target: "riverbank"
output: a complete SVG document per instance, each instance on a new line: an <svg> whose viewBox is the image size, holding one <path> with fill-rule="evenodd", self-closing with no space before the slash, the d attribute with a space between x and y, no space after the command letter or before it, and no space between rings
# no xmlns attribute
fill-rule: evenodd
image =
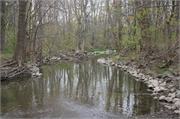
<svg viewBox="0 0 180 119"><path fill-rule="evenodd" d="M180 115L180 91L179 86L180 82L180 78L178 75L166 74L159 74L151 73L151 75L147 75L143 72L146 71L148 67L141 68L130 62L120 61L122 62L117 63L115 59L111 58L101 58L97 60L97 62L102 64L105 65L118 67L120 69L128 73L134 77L136 81L141 81L147 84L148 88L152 91L152 96L156 99L160 100L164 106L170 110L173 110L173 112Z"/></svg>
<svg viewBox="0 0 180 119"><path fill-rule="evenodd" d="M56 55L52 55L44 57L42 61L41 62L39 61L35 62L35 63L30 61L20 66L19 65L17 62L13 62L9 59L10 60L5 59L1 59L1 71L0 75L1 77L1 81L6 80L17 78L26 77L40 77L42 75L39 71L39 67L42 67L40 66L45 65L60 61L65 61L72 62L70 61L79 62L83 62L90 59L90 57L88 56L103 54L111 54L115 52L114 50L105 50L107 51L102 51L88 52L84 52L84 54L77 52L73 53L63 52L56 53Z"/></svg>
<svg viewBox="0 0 180 119"><path fill-rule="evenodd" d="M116 51L110 50L106 50L108 51L99 51L88 53L88 52L84 54L76 54L63 52L63 53L46 57L43 58L43 62L37 62L35 63L29 62L26 64L31 70L31 72L30 76L36 76L41 77L41 73L38 69L43 65L47 65L57 63L61 61L74 62L83 62L95 57L100 59L97 61L100 62L105 65L111 66L115 66L128 73L132 75L134 75L134 77L137 81L141 81L147 84L149 88L153 93L152 95L154 98L159 100L161 96L165 96L163 100L161 101L169 110L170 111L166 111L154 113L150 115L145 115L138 117L137 118L164 118L174 118L178 117L178 113L175 113L179 111L175 104L175 103L178 104L179 102L177 95L178 87L179 83L174 81L178 81L178 77L179 76L174 76L167 74L167 76L164 74L154 74L154 76L146 74L145 73L148 67L144 68L146 67L140 68L140 67L133 64L133 62L121 60L119 63L117 59L121 57L119 56L112 55L112 53L119 54L114 52ZM112 58L99 58L102 57L100 56L106 57L110 57ZM22 77L22 74L18 75ZM177 80L174 80L174 77L177 79ZM172 97L172 103L170 100ZM162 84L166 84L167 85L162 85ZM33 74L32 72L33 70L34 72ZM169 103L167 99L169 99ZM175 98L174 96L175 93Z"/></svg>

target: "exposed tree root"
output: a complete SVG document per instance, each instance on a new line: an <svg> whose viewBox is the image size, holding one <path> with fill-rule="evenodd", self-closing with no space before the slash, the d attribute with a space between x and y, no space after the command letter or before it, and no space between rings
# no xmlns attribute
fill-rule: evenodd
<svg viewBox="0 0 180 119"><path fill-rule="evenodd" d="M5 64L0 67L8 67L13 65L17 63L16 61L12 62L8 62L4 63Z"/></svg>
<svg viewBox="0 0 180 119"><path fill-rule="evenodd" d="M2 71L0 75L1 75L1 80L4 80L9 79L23 75L30 75L30 71L29 73L28 68L29 70L28 66L24 65L26 66L22 66L16 67L12 69L11 70L7 69L4 71Z"/></svg>

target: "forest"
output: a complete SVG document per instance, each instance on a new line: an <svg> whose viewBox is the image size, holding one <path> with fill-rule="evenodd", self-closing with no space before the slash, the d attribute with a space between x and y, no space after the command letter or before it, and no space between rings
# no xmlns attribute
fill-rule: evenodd
<svg viewBox="0 0 180 119"><path fill-rule="evenodd" d="M78 50L80 53L98 51L103 51L107 49L116 50L116 54L128 61L129 59L134 60L142 60L141 66L146 66L151 60L155 59L155 63L159 61L164 64L156 64L161 68L168 68L174 64L175 66L176 72L179 72L178 65L179 61L179 0L148 0L144 1L136 0L61 0L49 0L45 1L41 0L26 0L22 1L14 0L15 1L7 0L1 0L1 59L10 59L11 64L16 62L20 66L30 61L35 62L41 62L45 56L54 55L58 54L60 52L74 52Z"/></svg>
<svg viewBox="0 0 180 119"><path fill-rule="evenodd" d="M160 117L165 118L170 117L177 117L180 112L180 36L180 1L178 0L1 0L1 34L0 73L2 84L2 95L1 99L2 111L2 117L22 117L41 118L46 117L50 118L59 117L75 117L96 117L118 118L124 115L131 117L132 115L146 117ZM168 112L165 108L169 109Z"/></svg>

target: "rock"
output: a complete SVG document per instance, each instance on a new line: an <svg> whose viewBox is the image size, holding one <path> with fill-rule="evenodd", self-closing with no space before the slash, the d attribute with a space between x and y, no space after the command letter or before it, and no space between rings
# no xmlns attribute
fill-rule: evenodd
<svg viewBox="0 0 180 119"><path fill-rule="evenodd" d="M79 54L80 52L81 51L77 49L79 48L76 48L75 53L75 54Z"/></svg>
<svg viewBox="0 0 180 119"><path fill-rule="evenodd" d="M167 92L168 90L167 89L163 87L159 87L160 89L160 91Z"/></svg>
<svg viewBox="0 0 180 119"><path fill-rule="evenodd" d="M148 80L148 78L146 78L145 77L144 82L147 82Z"/></svg>
<svg viewBox="0 0 180 119"><path fill-rule="evenodd" d="M160 84L160 86L165 87L166 86L166 82L164 82Z"/></svg>
<svg viewBox="0 0 180 119"><path fill-rule="evenodd" d="M42 73L36 72L38 73L32 73L32 77L38 77L42 76Z"/></svg>
<svg viewBox="0 0 180 119"><path fill-rule="evenodd" d="M42 76L42 73L37 72L36 75L37 76Z"/></svg>
<svg viewBox="0 0 180 119"><path fill-rule="evenodd" d="M164 82L164 79L160 79L159 81L159 85L160 84Z"/></svg>
<svg viewBox="0 0 180 119"><path fill-rule="evenodd" d="M99 54L104 54L104 52L99 52Z"/></svg>
<svg viewBox="0 0 180 119"><path fill-rule="evenodd" d="M176 97L179 98L180 98L180 90L176 91Z"/></svg>
<svg viewBox="0 0 180 119"><path fill-rule="evenodd" d="M153 89L153 85L149 84L151 85L148 85L148 87L149 89Z"/></svg>
<svg viewBox="0 0 180 119"><path fill-rule="evenodd" d="M176 98L174 98L173 101L174 104L176 101L180 101L180 99Z"/></svg>
<svg viewBox="0 0 180 119"><path fill-rule="evenodd" d="M162 78L164 79L168 77L168 75L164 75Z"/></svg>
<svg viewBox="0 0 180 119"><path fill-rule="evenodd" d="M166 81L166 83L169 83L173 80L171 78L167 78Z"/></svg>
<svg viewBox="0 0 180 119"><path fill-rule="evenodd" d="M29 67L36 66L37 66L37 64L30 61L28 61L26 65Z"/></svg>
<svg viewBox="0 0 180 119"><path fill-rule="evenodd" d="M159 93L154 93L150 95L155 96Z"/></svg>
<svg viewBox="0 0 180 119"><path fill-rule="evenodd" d="M112 61L113 60L107 59L106 62L108 64L110 64Z"/></svg>
<svg viewBox="0 0 180 119"><path fill-rule="evenodd" d="M161 101L165 100L166 97L164 96L160 96L159 99Z"/></svg>
<svg viewBox="0 0 180 119"><path fill-rule="evenodd" d="M31 66L29 70L32 72L30 73L35 73L39 72L39 68L35 66L32 66L32 68Z"/></svg>
<svg viewBox="0 0 180 119"><path fill-rule="evenodd" d="M135 78L139 78L139 75L137 74L133 74L133 75Z"/></svg>
<svg viewBox="0 0 180 119"><path fill-rule="evenodd" d="M144 76L149 79L152 77L149 75Z"/></svg>
<svg viewBox="0 0 180 119"><path fill-rule="evenodd" d="M180 100L179 100L175 102L174 105L178 108L180 108Z"/></svg>
<svg viewBox="0 0 180 119"><path fill-rule="evenodd" d="M175 72L172 72L172 75L176 77L179 77L179 73Z"/></svg>
<svg viewBox="0 0 180 119"><path fill-rule="evenodd" d="M154 99L158 99L158 97L154 97Z"/></svg>
<svg viewBox="0 0 180 119"><path fill-rule="evenodd" d="M173 105L174 106L171 106L166 105L164 106L170 110L175 110L177 108Z"/></svg>
<svg viewBox="0 0 180 119"><path fill-rule="evenodd" d="M158 73L157 78L162 78L162 76L163 75L159 74Z"/></svg>
<svg viewBox="0 0 180 119"><path fill-rule="evenodd" d="M153 77L149 76L148 80L149 78L149 80L153 80Z"/></svg>
<svg viewBox="0 0 180 119"><path fill-rule="evenodd" d="M169 97L175 98L175 93L169 93L168 96Z"/></svg>
<svg viewBox="0 0 180 119"><path fill-rule="evenodd" d="M115 66L115 63L113 62L110 64L113 66Z"/></svg>
<svg viewBox="0 0 180 119"><path fill-rule="evenodd" d="M141 80L144 80L145 79L145 75L143 75L145 74L141 75Z"/></svg>
<svg viewBox="0 0 180 119"><path fill-rule="evenodd" d="M172 107L171 105L171 110L175 110L176 108L176 106L174 104Z"/></svg>
<svg viewBox="0 0 180 119"><path fill-rule="evenodd" d="M173 88L175 86L173 85L168 85L168 88Z"/></svg>
<svg viewBox="0 0 180 119"><path fill-rule="evenodd" d="M165 100L170 103L174 101L173 100L172 97L166 97Z"/></svg>
<svg viewBox="0 0 180 119"><path fill-rule="evenodd" d="M83 53L87 55L88 52L87 51L83 51L85 52Z"/></svg>
<svg viewBox="0 0 180 119"><path fill-rule="evenodd" d="M38 76L38 77L42 75L42 73L39 73L39 68L35 66L32 66L32 68L31 66L29 70L31 71L31 76L33 77Z"/></svg>
<svg viewBox="0 0 180 119"><path fill-rule="evenodd" d="M173 112L180 115L180 110L176 110Z"/></svg>
<svg viewBox="0 0 180 119"><path fill-rule="evenodd" d="M162 90L158 87L155 87L153 92L160 92Z"/></svg>
<svg viewBox="0 0 180 119"><path fill-rule="evenodd" d="M53 60L57 60L59 58L54 56L50 59Z"/></svg>
<svg viewBox="0 0 180 119"><path fill-rule="evenodd" d="M174 86L171 90L170 88L170 92L175 92L176 90L176 88Z"/></svg>
<svg viewBox="0 0 180 119"><path fill-rule="evenodd" d="M158 87L159 82L156 80L151 80L148 82L154 86L154 87Z"/></svg>
<svg viewBox="0 0 180 119"><path fill-rule="evenodd" d="M98 59L97 62L100 63L105 64L106 62L104 58L100 58L102 59Z"/></svg>

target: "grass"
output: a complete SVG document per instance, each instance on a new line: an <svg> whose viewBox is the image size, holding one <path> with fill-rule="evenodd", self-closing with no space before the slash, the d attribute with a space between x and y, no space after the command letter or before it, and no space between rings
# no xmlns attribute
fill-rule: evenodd
<svg viewBox="0 0 180 119"><path fill-rule="evenodd" d="M99 54L94 56L99 56L104 57L108 56L108 54Z"/></svg>
<svg viewBox="0 0 180 119"><path fill-rule="evenodd" d="M86 51L90 52L101 51L106 51L108 49L89 49Z"/></svg>
<svg viewBox="0 0 180 119"><path fill-rule="evenodd" d="M0 57L2 59L8 59L12 58L14 54L10 53L6 53L6 54ZM2 52L1 53L2 55Z"/></svg>

